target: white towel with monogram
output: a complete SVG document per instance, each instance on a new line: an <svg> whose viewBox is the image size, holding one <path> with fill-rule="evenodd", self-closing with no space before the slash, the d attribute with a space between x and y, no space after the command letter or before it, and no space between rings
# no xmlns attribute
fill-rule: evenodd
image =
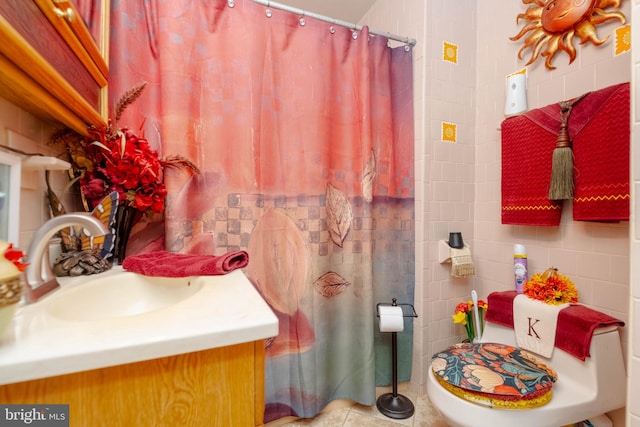
<svg viewBox="0 0 640 427"><path fill-rule="evenodd" d="M571 304L553 305L529 298L525 295L521 294L514 297L513 308L513 315L514 329L517 345L521 348L545 357L551 357L554 349L558 312Z"/></svg>

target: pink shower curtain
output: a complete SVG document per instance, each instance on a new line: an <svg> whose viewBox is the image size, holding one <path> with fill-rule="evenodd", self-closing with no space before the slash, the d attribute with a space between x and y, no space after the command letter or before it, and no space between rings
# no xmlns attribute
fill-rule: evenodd
<svg viewBox="0 0 640 427"><path fill-rule="evenodd" d="M245 273L281 321L278 336L266 341L266 422L288 415L312 417L333 400L343 398L369 405L375 402L375 386L391 383L390 335L379 333L376 323L376 302L414 302L414 210L412 54L408 48L388 48L386 38L333 25L261 6L248 0L235 0L233 8L225 1L183 0L112 1L110 102L141 81L149 82L144 94L127 111L119 125L140 130L163 155L181 154L195 161L203 173L193 178L174 170L165 177L169 192L164 218L150 218L136 226L128 254L164 249L176 252L219 254L238 249L247 250L250 258ZM406 332L399 334L399 379L408 381L411 371L412 321L406 320Z"/></svg>

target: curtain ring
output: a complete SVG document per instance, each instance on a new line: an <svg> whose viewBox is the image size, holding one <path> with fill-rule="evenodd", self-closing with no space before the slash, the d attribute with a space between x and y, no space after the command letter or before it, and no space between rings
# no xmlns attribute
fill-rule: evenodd
<svg viewBox="0 0 640 427"><path fill-rule="evenodd" d="M270 0L267 0L267 8L265 12L266 15L269 19L272 15L272 13L270 9Z"/></svg>
<svg viewBox="0 0 640 427"><path fill-rule="evenodd" d="M358 36L358 33L356 29L352 29L352 38L355 40L357 40Z"/></svg>
<svg viewBox="0 0 640 427"><path fill-rule="evenodd" d="M231 9L232 8L236 5L235 4L234 0L228 0L228 5Z"/></svg>

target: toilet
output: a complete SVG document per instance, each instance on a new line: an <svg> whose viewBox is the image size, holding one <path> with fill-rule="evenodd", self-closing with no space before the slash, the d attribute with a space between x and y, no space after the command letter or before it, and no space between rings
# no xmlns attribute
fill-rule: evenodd
<svg viewBox="0 0 640 427"><path fill-rule="evenodd" d="M554 349L551 359L536 355L539 360L553 368L559 376L553 387L551 400L543 406L529 409L498 409L470 402L456 396L441 385L435 377L433 369L429 368L427 391L430 400L448 424L453 427L505 427L509 426L528 427L560 427L583 421L626 406L626 376L619 334L617 325L595 329L590 347L590 356L583 361L558 348ZM516 346L515 332L512 328L486 321L481 343L498 343Z"/></svg>

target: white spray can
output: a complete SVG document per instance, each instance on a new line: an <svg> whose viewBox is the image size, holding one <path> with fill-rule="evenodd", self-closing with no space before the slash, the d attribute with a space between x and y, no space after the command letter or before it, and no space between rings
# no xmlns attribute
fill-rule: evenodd
<svg viewBox="0 0 640 427"><path fill-rule="evenodd" d="M515 284L516 293L521 294L523 291L523 287L524 283L528 278L527 274L528 268L528 264L526 250L525 246L520 244L514 244L514 262Z"/></svg>

